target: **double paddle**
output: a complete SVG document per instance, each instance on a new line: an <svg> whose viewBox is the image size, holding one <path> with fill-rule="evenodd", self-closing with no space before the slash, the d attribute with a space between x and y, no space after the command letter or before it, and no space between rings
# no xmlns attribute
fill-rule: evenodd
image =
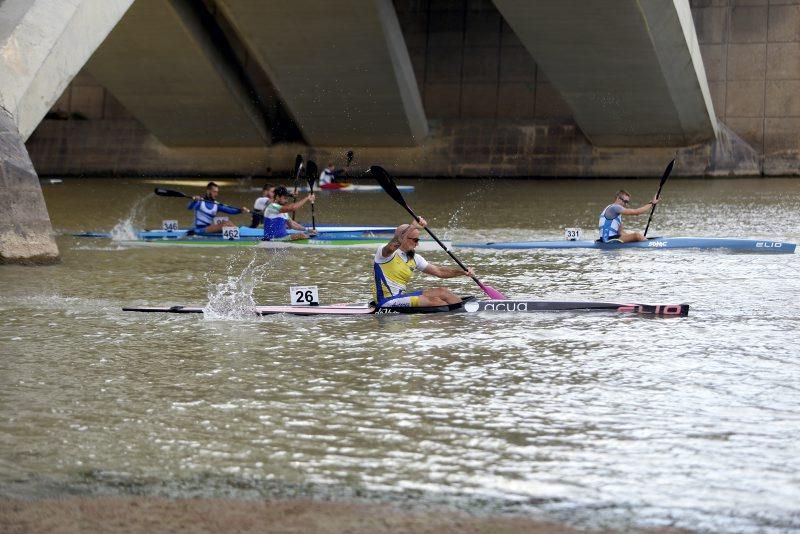
<svg viewBox="0 0 800 534"><path fill-rule="evenodd" d="M155 188L155 194L159 196L170 197L185 198L194 199L193 195L188 195L179 191L167 189L159 188ZM211 202L218 205L240 210L241 212L242 209L238 207L232 206L216 201L204 199L205 202Z"/></svg>
<svg viewBox="0 0 800 534"><path fill-rule="evenodd" d="M408 205L394 182L393 178L380 166L372 166L366 173L373 176L387 194L413 217L419 223L420 219ZM470 276L485 293L490 298L494 300L506 300L505 295L490 286L484 284L475 276ZM427 225L424 227L427 232L438 244L465 272L469 270L434 234Z"/></svg>
<svg viewBox="0 0 800 534"><path fill-rule="evenodd" d="M656 196L656 199L660 198L660 194L664 185L668 178L674 166L675 161L674 159L669 162L662 176ZM651 210L645 230L643 235L646 237L656 206L656 204L653 204Z"/></svg>

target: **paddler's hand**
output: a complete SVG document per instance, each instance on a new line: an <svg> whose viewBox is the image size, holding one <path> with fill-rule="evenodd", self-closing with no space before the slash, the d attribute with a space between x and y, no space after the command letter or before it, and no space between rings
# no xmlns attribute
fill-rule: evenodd
<svg viewBox="0 0 800 534"><path fill-rule="evenodd" d="M468 268L464 273L464 277L465 276L473 278L476 276L472 268Z"/></svg>
<svg viewBox="0 0 800 534"><path fill-rule="evenodd" d="M192 196L192 200L197 201L199 201L203 199L203 197L196 195L194 196Z"/></svg>
<svg viewBox="0 0 800 534"><path fill-rule="evenodd" d="M419 229L424 229L427 225L427 221L422 217L418 217L419 221L415 220L412 222L412 226L414 226L418 228Z"/></svg>
<svg viewBox="0 0 800 534"><path fill-rule="evenodd" d="M311 193L306 197L306 201L309 201L313 203L315 202L315 194Z"/></svg>
<svg viewBox="0 0 800 534"><path fill-rule="evenodd" d="M316 236L318 233L318 231L314 229L309 229L311 230L307 230L307 233L312 236Z"/></svg>
<svg viewBox="0 0 800 534"><path fill-rule="evenodd" d="M244 207L241 208L242 212L246 213L250 213L250 210L248 208Z"/></svg>
<svg viewBox="0 0 800 534"><path fill-rule="evenodd" d="M650 203L650 204L655 205L662 200L659 198L654 196Z"/></svg>

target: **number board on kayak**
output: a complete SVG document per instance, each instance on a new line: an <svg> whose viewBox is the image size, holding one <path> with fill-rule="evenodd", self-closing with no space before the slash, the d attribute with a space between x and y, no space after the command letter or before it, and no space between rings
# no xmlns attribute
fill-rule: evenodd
<svg viewBox="0 0 800 534"><path fill-rule="evenodd" d="M292 306L319 306L319 295L317 286L290 286L290 302Z"/></svg>

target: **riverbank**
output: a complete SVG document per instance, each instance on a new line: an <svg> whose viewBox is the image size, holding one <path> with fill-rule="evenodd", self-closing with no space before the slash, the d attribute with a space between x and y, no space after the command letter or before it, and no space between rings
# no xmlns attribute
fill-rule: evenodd
<svg viewBox="0 0 800 534"><path fill-rule="evenodd" d="M579 531L566 526L519 517L496 517L480 518L448 510L419 513L384 505L320 502L305 500L281 501L253 501L210 499L174 499L147 497L105 497L99 498L72 497L68 498L29 501L0 499L0 532L11 533L45 532L62 533L124 532L130 534L160 532L214 532L353 533L413 532L418 533L530 533L567 534Z"/></svg>

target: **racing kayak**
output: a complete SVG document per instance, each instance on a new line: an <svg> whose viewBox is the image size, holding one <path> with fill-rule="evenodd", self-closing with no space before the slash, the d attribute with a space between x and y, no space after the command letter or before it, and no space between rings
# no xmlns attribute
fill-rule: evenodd
<svg viewBox="0 0 800 534"><path fill-rule="evenodd" d="M795 253L796 244L792 243L769 240L753 240L729 238L658 237L652 237L645 241L624 243L617 240L607 242L578 240L506 242L456 243L455 247L479 249L588 249L613 250L633 248L638 249L726 249L732 251L766 253Z"/></svg>
<svg viewBox="0 0 800 534"><path fill-rule="evenodd" d="M218 236L214 239L207 237L202 238L190 237L182 239L117 240L112 243L118 245L136 247L250 247L268 249L370 249L375 250L378 246L387 244L389 237L379 238L338 239L317 238L289 241L272 240L264 241L251 239L247 240L241 239L237 240L227 239ZM420 240L416 248L417 251L437 251L442 249L434 240ZM445 242L446 246L450 246L450 242Z"/></svg>
<svg viewBox="0 0 800 534"><path fill-rule="evenodd" d="M688 315L689 304L653 304L569 301L554 301L519 299L507 300L479 300L472 297L465 297L462 303L443 306L423 307L379 307L372 303L350 303L314 306L271 305L253 307L253 313L260 316L278 314L310 316L337 315L429 314L436 313L476 313L480 312L497 313L570 311L614 312L666 317L684 317ZM203 314L203 307L181 306L167 307L124 307L122 311L191 314Z"/></svg>
<svg viewBox="0 0 800 534"><path fill-rule="evenodd" d="M329 240L338 239L355 239L388 236L393 234L395 227L389 226L325 225L317 225L318 237ZM192 233L191 229L168 230L158 229L138 231L136 235L139 240L158 239L182 239L190 237L197 239L205 238L215 240L221 239L220 234ZM263 228L251 228L247 226L239 226L239 238L247 240L261 240L264 232ZM84 232L71 235L77 237L100 238L113 238L112 234L108 232ZM294 230L287 230L290 234L299 233Z"/></svg>
<svg viewBox="0 0 800 534"><path fill-rule="evenodd" d="M339 192L382 192L383 190L380 185L366 185L338 182L329 184L325 184L318 187L318 191ZM415 188L414 186L406 185L398 185L397 187L400 192L414 192ZM309 191L308 187L301 187L297 191L307 192Z"/></svg>

